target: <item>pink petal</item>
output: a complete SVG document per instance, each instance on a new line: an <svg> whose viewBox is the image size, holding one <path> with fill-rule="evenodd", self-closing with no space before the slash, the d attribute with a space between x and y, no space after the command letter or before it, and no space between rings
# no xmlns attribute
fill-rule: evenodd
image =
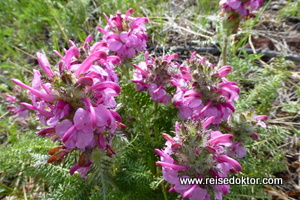
<svg viewBox="0 0 300 200"><path fill-rule="evenodd" d="M208 143L212 144L213 145L219 145L230 146L232 145L232 141L234 136L230 134L223 134L217 137L215 137L209 140Z"/></svg>
<svg viewBox="0 0 300 200"><path fill-rule="evenodd" d="M35 95L40 98L46 101L51 102L56 101L58 97L55 95L51 94L47 94L33 88L28 86L19 80L17 79L11 79L14 83L24 88L29 90L33 95Z"/></svg>
<svg viewBox="0 0 300 200"><path fill-rule="evenodd" d="M55 127L55 131L58 136L62 138L64 135L70 128L73 125L72 122L67 119L66 119L62 121Z"/></svg>
<svg viewBox="0 0 300 200"><path fill-rule="evenodd" d="M135 19L130 25L130 28L133 29L137 28L143 23L149 23L149 22L148 18L139 18Z"/></svg>
<svg viewBox="0 0 300 200"><path fill-rule="evenodd" d="M37 57L38 62L42 69L47 75L48 77L52 77L54 74L50 67L50 64L47 58L44 54L38 52L36 55Z"/></svg>
<svg viewBox="0 0 300 200"><path fill-rule="evenodd" d="M120 93L121 89L121 87L117 84L113 82L110 82L106 81L108 82L103 82L95 84L89 88L88 87L88 91L94 90L97 91L101 91L107 88L111 88L112 89L118 94Z"/></svg>
<svg viewBox="0 0 300 200"><path fill-rule="evenodd" d="M90 77L80 77L77 82L76 84L81 85L88 86L92 86L93 84L93 79Z"/></svg>
<svg viewBox="0 0 300 200"><path fill-rule="evenodd" d="M82 130L84 132L89 132L93 130L92 124L91 121L91 117L90 113L82 108L78 108L76 112L75 113L73 120L74 120L74 124L77 130Z"/></svg>
<svg viewBox="0 0 300 200"><path fill-rule="evenodd" d="M128 33L126 32L121 32L120 34L120 38L123 43L126 43L128 40Z"/></svg>
<svg viewBox="0 0 300 200"><path fill-rule="evenodd" d="M215 117L216 116L212 116L210 117L204 121L202 126L204 130L205 129L209 126L209 125L214 123Z"/></svg>
<svg viewBox="0 0 300 200"><path fill-rule="evenodd" d="M76 143L75 144L77 148L83 149L85 148L91 143L94 138L93 132L86 132L88 133L79 132L77 135Z"/></svg>
<svg viewBox="0 0 300 200"><path fill-rule="evenodd" d="M72 125L63 136L62 141L63 142L65 143L71 136L76 129L75 125Z"/></svg>
<svg viewBox="0 0 300 200"><path fill-rule="evenodd" d="M169 167L175 170L180 171L185 171L189 168L187 166L179 165L166 162L157 161L156 164L163 167Z"/></svg>
<svg viewBox="0 0 300 200"><path fill-rule="evenodd" d="M242 168L240 164L235 160L225 155L216 155L216 159L220 162L226 162L230 164L235 168L230 170L232 172L237 172L242 170Z"/></svg>
<svg viewBox="0 0 300 200"><path fill-rule="evenodd" d="M99 105L96 107L95 108L96 118L97 122L97 126L103 127L104 126L108 125L107 123L109 112L105 106L104 106L100 104L101 105Z"/></svg>
<svg viewBox="0 0 300 200"><path fill-rule="evenodd" d="M220 78L226 77L232 70L232 67L228 65L227 65L225 66L224 66L217 71L218 74Z"/></svg>
<svg viewBox="0 0 300 200"><path fill-rule="evenodd" d="M92 122L92 125L94 129L96 126L96 121L97 123L96 118L96 116L94 107L93 107L90 99L85 97L85 98L82 99L85 104L85 105L87 109L88 110L89 110Z"/></svg>
<svg viewBox="0 0 300 200"><path fill-rule="evenodd" d="M109 47L109 49L112 51L118 51L123 45L120 41L116 40L115 41L109 42L108 41Z"/></svg>
<svg viewBox="0 0 300 200"><path fill-rule="evenodd" d="M72 46L69 50L67 50L64 57L64 61L66 65L67 69L71 69L70 68L71 59L75 56L79 56L80 54L79 50L76 46Z"/></svg>
<svg viewBox="0 0 300 200"><path fill-rule="evenodd" d="M196 183L195 185L194 185L189 189L185 192L183 193L182 197L185 198L190 196L192 192L197 188L195 187L198 187Z"/></svg>
<svg viewBox="0 0 300 200"><path fill-rule="evenodd" d="M83 62L80 66L75 72L75 76L80 77L78 76L82 73L85 73L91 66L94 61L101 59L106 59L107 57L107 56L106 52L102 51L98 51L96 52L95 52L88 56Z"/></svg>
<svg viewBox="0 0 300 200"><path fill-rule="evenodd" d="M133 8L131 8L126 12L125 19L126 21L131 13L132 15L134 12Z"/></svg>
<svg viewBox="0 0 300 200"><path fill-rule="evenodd" d="M30 104L23 102L19 104L22 105L28 109L34 110L38 112L48 118L48 117L52 117L53 115L51 112L38 108Z"/></svg>

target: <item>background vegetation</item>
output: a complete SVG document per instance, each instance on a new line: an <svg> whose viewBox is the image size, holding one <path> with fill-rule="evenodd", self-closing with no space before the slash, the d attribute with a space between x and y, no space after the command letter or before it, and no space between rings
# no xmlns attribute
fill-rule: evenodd
<svg viewBox="0 0 300 200"><path fill-rule="evenodd" d="M216 31L218 10L218 1L206 0L178 1L155 0L147 1L128 0L124 1L118 0L107 1L101 0L8 0L0 1L0 93L0 199L92 199L131 200L146 199L180 199L175 193L167 194L169 186L163 181L160 168L154 164L159 158L155 155L154 148L161 148L165 143L160 134L164 132L172 134L173 124L177 120L176 110L171 106L163 106L151 101L147 94L135 92L134 85L122 79L122 93L117 102L123 102L119 110L127 129L116 137L117 155L115 159L102 161L100 169L93 169L88 179L81 179L79 174L69 175L69 169L73 162L71 157L62 164L47 164L47 151L58 144L35 135L38 123L33 115L25 121L29 124L25 126L5 108L10 104L5 100L5 93L15 94L13 83L9 80L14 77L30 84L33 69L39 68L34 54L39 51L44 51L54 66L56 57L52 52L53 48L61 52L68 47L69 38L76 43L82 42L91 33L96 41L102 38L96 28L105 26L106 22L102 13L114 15L119 9L124 14L130 7L135 10L134 16L146 16L151 20L147 28L149 36L149 46L170 46L190 44L201 46L213 45L219 42ZM297 66L281 57L266 61L262 60L262 54L249 55L245 52L236 53L236 48L245 46L257 23L258 18L242 25L242 31L237 34L241 41L230 50L229 63L234 67L229 79L238 82L242 92L237 107L239 111L254 110L259 114L274 116L275 105L288 110L289 115L297 115L300 109L297 103L283 101L278 104L279 91L285 90L290 76ZM286 169L285 155L299 148L299 143L291 144L288 138L300 136L294 126L277 126L270 124L268 129L260 132L261 138L256 143L247 145L249 149L245 159L240 160L244 170L237 176L262 177L274 177ZM229 194L223 197L228 199L272 198L264 192L265 186L261 185L243 186L233 185ZM288 16L299 17L299 9L292 9L300 3L296 1L289 1L287 6L280 6L278 22ZM291 83L297 92L293 102L298 102L300 93L296 81ZM217 60L217 57L210 56L211 61ZM135 61L141 60L143 56L138 56Z"/></svg>

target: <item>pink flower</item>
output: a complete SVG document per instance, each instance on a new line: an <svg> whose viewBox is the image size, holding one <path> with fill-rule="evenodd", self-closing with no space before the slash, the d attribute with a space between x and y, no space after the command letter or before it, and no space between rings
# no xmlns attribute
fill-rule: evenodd
<svg viewBox="0 0 300 200"><path fill-rule="evenodd" d="M217 72L217 73L220 78L224 78L225 77L232 71L232 67L228 65L221 67Z"/></svg>
<svg viewBox="0 0 300 200"><path fill-rule="evenodd" d="M12 79L13 82L18 85L30 91L31 93L31 94L35 95L35 96L40 98L40 99L48 102L52 102L57 100L59 98L56 95L52 94L48 94L44 92L42 92L29 86L28 86L19 80L17 79Z"/></svg>
<svg viewBox="0 0 300 200"><path fill-rule="evenodd" d="M46 74L49 78L53 76L54 74L52 70L51 69L50 64L47 58L44 54L38 53L37 54L37 59L42 69Z"/></svg>
<svg viewBox="0 0 300 200"><path fill-rule="evenodd" d="M6 101L15 103L16 101L17 103L17 98L16 97L9 94L5 94L6 96Z"/></svg>
<svg viewBox="0 0 300 200"><path fill-rule="evenodd" d="M219 131L211 131L211 136L212 136L210 140L207 141L208 143L213 145L213 146L217 145L230 146L232 145L233 135L229 134L223 134Z"/></svg>
<svg viewBox="0 0 300 200"><path fill-rule="evenodd" d="M236 143L233 143L231 147L230 146L230 150L229 155L234 156L238 158L242 158L246 156L246 152L247 152L246 148L241 145L241 141L240 141Z"/></svg>
<svg viewBox="0 0 300 200"><path fill-rule="evenodd" d="M73 166L70 170L70 174L73 175L75 172L76 171L81 174L82 179L83 178L87 178L86 175L89 170L90 170L90 166L92 165L92 162L87 162L89 163L84 164L86 165L80 166L77 164Z"/></svg>
<svg viewBox="0 0 300 200"><path fill-rule="evenodd" d="M262 121L266 121L268 118L268 116L266 115L254 115L253 117L257 122L257 124L264 128L266 128L266 126L265 122Z"/></svg>
<svg viewBox="0 0 300 200"><path fill-rule="evenodd" d="M104 16L109 24L103 29L101 28L97 29L104 34L103 40L107 42L109 50L114 52L118 56L122 59L128 58L132 58L139 52L145 50L148 37L145 31L144 23L148 23L148 18L135 18L128 16L133 13L133 9L129 9L125 15L121 15L118 11L116 16L108 18L105 13Z"/></svg>
<svg viewBox="0 0 300 200"><path fill-rule="evenodd" d="M145 62L141 62L137 65L132 65L138 70L134 74L134 78L132 82L136 83L136 91L144 91L148 89L152 100L160 103L164 103L166 105L170 103L172 99L172 97L167 91L175 87L169 83L174 78L175 74L174 72L178 71L178 67L177 63L173 63L172 60L177 58L177 54L167 55L162 58L153 59L155 58L148 59L149 52L145 52Z"/></svg>
<svg viewBox="0 0 300 200"><path fill-rule="evenodd" d="M112 56L108 55L108 49L105 42L99 42L91 46L88 45L92 40L92 36L88 36L81 48L77 47L74 42L70 41L71 48L65 51L65 55L63 56L55 52L61 60L58 63L57 75L53 72L45 55L37 52L37 58L42 70L46 73L46 77L42 76L39 71L34 70L34 75L31 87L16 79L12 79L14 83L28 90L31 94L31 103L23 102L19 104L24 108L35 111L40 120L44 125L49 127L38 132L38 134L47 137L51 137L53 141L58 141L62 143L62 150L49 158L48 162L61 162L66 154L75 151L91 152L96 148L107 151L107 156L111 157L115 153L112 146L112 140L116 129L121 128L120 124L121 118L119 114L114 111L116 104L115 98L120 94L121 89L117 82L118 76L114 70L114 65L120 63L120 58L116 56ZM85 177L92 163L91 158L87 158L84 163L81 162L71 168L70 173L72 174L77 171ZM13 97L8 95L9 101L14 101Z"/></svg>
<svg viewBox="0 0 300 200"><path fill-rule="evenodd" d="M224 83L220 83L218 86L218 90L217 92L228 101L238 100L237 99L239 98L239 94L240 90L236 83L234 82L226 82Z"/></svg>
<svg viewBox="0 0 300 200"><path fill-rule="evenodd" d="M216 153L215 158L220 162L228 163L232 168L231 167L230 172L237 172L242 170L242 168L240 164L235 160L231 158L226 155L217 155Z"/></svg>
<svg viewBox="0 0 300 200"><path fill-rule="evenodd" d="M260 7L263 1L264 0L249 0L245 1L239 0L221 0L219 3L221 10L222 10L227 13L234 12L235 12L242 16L250 16L251 12L252 12Z"/></svg>
<svg viewBox="0 0 300 200"><path fill-rule="evenodd" d="M235 160L226 155L226 147L230 147L232 145L233 135L229 134L223 134L219 131L213 131L205 129L214 122L214 117L212 117L203 122L195 120L190 120L186 123L181 124L176 121L175 128L176 137L172 137L167 134L163 134L163 137L167 140L166 145L162 150L155 149L156 153L160 156L161 161L156 162L157 165L162 166L162 171L164 179L168 182L173 185L169 192L177 192L184 198L188 198L191 200L196 200L200 199L209 200L210 196L209 193L213 193L216 199L222 199L222 195L227 194L229 190L229 185L223 185L202 186L196 185L182 185L179 178L186 178L221 177L225 178L230 173L241 171L241 165Z"/></svg>
<svg viewBox="0 0 300 200"><path fill-rule="evenodd" d="M6 109L12 112L13 112L14 115L18 115L19 118L27 118L29 115L28 111L25 107L21 105L17 105L18 103L21 104L20 103L16 96L11 95L9 94L5 94L6 98L6 101L10 103L11 104L13 105L11 105L6 107ZM24 121L20 122L26 124L28 124Z"/></svg>

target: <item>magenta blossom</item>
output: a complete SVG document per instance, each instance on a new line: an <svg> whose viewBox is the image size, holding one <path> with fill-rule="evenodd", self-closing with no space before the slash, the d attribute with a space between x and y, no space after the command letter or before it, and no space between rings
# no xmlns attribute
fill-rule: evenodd
<svg viewBox="0 0 300 200"><path fill-rule="evenodd" d="M61 146L59 152L51 153L48 162L62 162L65 156L72 151L78 151L89 154L96 148L107 151L108 157L115 153L111 145L115 130L120 127L121 118L115 110L116 103L114 98L120 94L121 89L118 83L118 76L114 70L114 65L120 64L120 58L116 56L112 56L108 55L109 50L106 42L98 42L91 46L89 44L93 38L89 35L80 49L70 40L71 48L65 51L65 56L55 52L61 60L58 62L56 70L51 69L50 63L44 54L37 53L37 58L43 72L42 74L35 69L31 87L16 79L12 79L13 82L29 91L31 95L31 103L25 102L20 102L21 107L35 111L40 120L47 128L40 130L38 134L43 136L50 137L55 141L61 141ZM92 163L91 158L87 158L84 163L80 162L71 168L70 173L72 174L77 171L85 177ZM8 96L10 101L16 101L12 96Z"/></svg>
<svg viewBox="0 0 300 200"><path fill-rule="evenodd" d="M6 109L10 111L15 115L16 115L20 118L24 118L24 119L28 117L29 115L28 111L26 107L22 105L15 105L19 103L20 103L16 96L11 95L9 94L5 94L6 96L6 101L10 103L11 104L13 104L13 106L7 106ZM22 121L23 124L28 124L24 121Z"/></svg>
<svg viewBox="0 0 300 200"><path fill-rule="evenodd" d="M151 96L152 100L158 102L163 103L166 105L170 103L172 98L171 94L169 94L169 90L174 89L174 86L169 83L176 76L176 72L179 69L177 63L172 62L172 59L177 59L178 55L176 54L168 55L162 58L158 58L156 59L152 58L148 59L149 52L145 52L145 62L141 62L137 65L132 65L138 70L134 74L134 79L132 79L132 82L136 83L136 90L141 91L148 90Z"/></svg>
<svg viewBox="0 0 300 200"><path fill-rule="evenodd" d="M137 53L145 50L148 37L145 31L144 23L148 23L148 18L142 18L138 17L138 18L128 16L134 12L132 8L127 11L128 12L124 15L119 12L117 12L116 16L111 16L109 19L105 13L104 16L109 24L103 29L98 27L98 30L104 34L103 40L107 42L109 50L113 52L122 59L129 58L133 58Z"/></svg>
<svg viewBox="0 0 300 200"><path fill-rule="evenodd" d="M192 118L202 120L212 116L215 116L214 124L220 124L223 120L227 120L230 115L235 111L234 106L234 101L238 99L240 90L236 83L228 81L225 77L231 72L231 66L225 66L217 69L210 63L203 58L196 58L196 54L194 52L190 59L185 62L180 66L181 72L179 78L174 79L170 82L178 88L174 97L174 106L178 108L178 114L180 119L183 120L188 118Z"/></svg>
<svg viewBox="0 0 300 200"><path fill-rule="evenodd" d="M247 1L239 0L221 0L219 3L221 10L222 10L227 13L233 12L237 13L242 16L250 16L252 12L260 7L263 2L263 0L245 0Z"/></svg>
<svg viewBox="0 0 300 200"><path fill-rule="evenodd" d="M173 104L178 110L178 115L181 120L184 120L190 118L201 120L214 116L214 124L219 124L226 119L235 111L233 102L239 98L240 89L235 82L231 82L226 79L226 76L231 72L231 67L227 65L218 69L204 58L198 58L195 51L191 56L191 57L180 65L180 64L171 60L179 58L177 54L167 55L162 58L148 58L149 53L145 52L145 62L141 62L137 65L133 65L137 70L134 75L132 82L136 83L136 91L143 91L148 90L151 96L152 100L168 105L173 100Z"/></svg>
<svg viewBox="0 0 300 200"><path fill-rule="evenodd" d="M172 137L167 134L163 134L163 137L167 140L166 145L163 150L154 149L162 160L155 163L162 167L162 172L165 180L173 186L168 192L177 192L184 198L188 198L192 200L202 199L207 200L211 199L209 193L213 193L216 199L222 199L222 195L228 194L229 189L229 185L182 185L180 182L180 178L190 178L227 177L228 173L234 173L242 170L241 165L235 160L227 155L227 148L232 145L233 135L229 134L223 134L219 131L212 131L207 129L214 120L214 116L202 122L194 120L190 120L186 123L179 124L177 121L175 127L176 136Z"/></svg>
<svg viewBox="0 0 300 200"><path fill-rule="evenodd" d="M253 113L255 112L249 112L247 113L235 113L229 118L228 123L229 127L225 128L230 130L230 132L234 135L236 140L230 148L229 151L229 155L234 157L241 158L246 156L246 148L242 145L246 143L253 143L253 140L258 140L260 136L256 133L261 129L263 129L267 128L265 121L268 119L268 115L257 115Z"/></svg>

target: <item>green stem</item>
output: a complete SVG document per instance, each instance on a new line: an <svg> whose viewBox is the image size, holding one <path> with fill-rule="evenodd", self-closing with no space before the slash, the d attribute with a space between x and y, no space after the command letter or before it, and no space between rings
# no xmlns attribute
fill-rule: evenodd
<svg viewBox="0 0 300 200"><path fill-rule="evenodd" d="M164 200L168 200L166 192L164 187L164 183L162 183L162 191L164 196Z"/></svg>
<svg viewBox="0 0 300 200"><path fill-rule="evenodd" d="M130 82L131 78L130 77L130 71L131 67L132 67L130 62L126 62L120 66L118 67L120 67L122 80L124 82Z"/></svg>
<svg viewBox="0 0 300 200"><path fill-rule="evenodd" d="M225 66L227 62L227 51L228 39L226 34L225 37L223 39L223 43L222 58L222 66Z"/></svg>

